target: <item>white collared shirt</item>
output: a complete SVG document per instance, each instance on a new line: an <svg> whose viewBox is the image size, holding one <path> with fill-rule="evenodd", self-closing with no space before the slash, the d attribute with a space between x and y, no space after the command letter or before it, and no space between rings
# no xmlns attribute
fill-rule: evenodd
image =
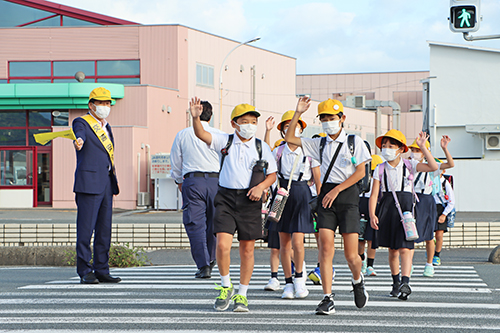
<svg viewBox="0 0 500 333"><path fill-rule="evenodd" d="M193 127L188 127L178 132L173 143L170 154L172 170L171 171L171 177L179 184L183 182L183 177L190 172L195 172L218 173L220 168L219 155L214 151L208 148L206 144L195 136ZM205 130L211 133L224 133L224 132L209 126L209 122L201 121L202 125Z"/></svg>
<svg viewBox="0 0 500 333"><path fill-rule="evenodd" d="M418 182L415 183L415 189L416 193L422 193L422 189L423 190L423 194L432 194L433 184L435 181L439 181L441 171L440 169L441 163L437 162L438 166L437 170L432 172L428 172L416 173L415 178L416 181L418 177ZM419 174L421 174L420 176L419 178Z"/></svg>
<svg viewBox="0 0 500 333"><path fill-rule="evenodd" d="M391 192L389 181L390 178L394 191L397 192L401 191L403 177L403 170L404 162L401 157L400 161L396 167L392 167L389 163L383 162L385 171L389 176L387 180L388 186L389 184L389 189L386 189L385 184L384 175L380 176L380 167L382 164L377 165L374 171L373 175L373 179L379 180L381 184L381 192ZM406 170L404 181L404 192L411 192L410 170ZM421 162L413 160L410 160L413 175L416 175L416 166Z"/></svg>
<svg viewBox="0 0 500 333"><path fill-rule="evenodd" d="M104 131L109 140L110 138L109 133L106 125L109 123L105 120L107 119L102 119L102 123L101 121L101 120L97 118L89 111L88 114L89 114L97 121ZM103 121L104 125L102 124Z"/></svg>
<svg viewBox="0 0 500 333"><path fill-rule="evenodd" d="M441 213L447 216L453 209L455 205L455 200L453 188L452 188L450 183L448 182L444 176L441 176L440 182L441 182L439 194L438 192L434 197L436 204L446 204L444 211ZM442 186L443 182L445 187L446 193L447 196L448 194L448 200L446 200L445 195L445 194L442 189Z"/></svg>
<svg viewBox="0 0 500 333"><path fill-rule="evenodd" d="M354 146L354 156L356 160L356 164L352 164L352 156L347 143L347 135L343 129L335 141L329 136L327 136L326 142L323 153L323 160L320 168L321 172L321 181L324 183L331 183L338 184L342 183L350 177L355 171L357 166L363 162L367 162L371 160L371 155L364 142L359 136L355 135ZM313 139L307 138L301 138L302 147L305 155L317 160L321 162L320 155L320 143L322 138L317 138ZM323 179L338 146L341 142L343 143L336 161L333 166L326 182Z"/></svg>
<svg viewBox="0 0 500 333"><path fill-rule="evenodd" d="M295 170L293 176L292 180L297 181L301 173L303 173L301 180L307 181L311 179L312 175L311 169L320 165L320 163L316 160L311 158L311 163L309 158L306 158L304 163L304 157L303 150L299 147L294 151L291 150L287 143L282 147L280 146L273 150L273 154L276 160L278 150L283 149L280 162L281 164L281 173L285 179L290 179L290 174L292 170L294 162L296 157L299 156L299 160Z"/></svg>
<svg viewBox="0 0 500 333"><path fill-rule="evenodd" d="M253 167L259 159L259 155L256 148L255 137L246 142L242 142L235 132L232 144L225 158L224 163L219 176L219 185L226 188L233 189L247 189L250 183ZM267 175L277 172L276 162L271 151L269 146L262 140L262 159L268 161L268 169L266 172ZM227 145L229 134L212 133L212 140L210 148L216 152L221 156L221 150Z"/></svg>

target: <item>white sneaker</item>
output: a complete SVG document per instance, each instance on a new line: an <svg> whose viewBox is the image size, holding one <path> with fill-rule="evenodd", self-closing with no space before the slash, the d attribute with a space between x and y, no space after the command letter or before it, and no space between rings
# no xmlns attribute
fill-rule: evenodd
<svg viewBox="0 0 500 333"><path fill-rule="evenodd" d="M278 279L276 278L270 278L268 284L263 288L266 290L271 291L275 291L280 289L280 283Z"/></svg>
<svg viewBox="0 0 500 333"><path fill-rule="evenodd" d="M302 278L295 278L294 282L295 294L295 298L304 298L308 296L309 292L307 288L306 287L306 278L304 277Z"/></svg>
<svg viewBox="0 0 500 333"><path fill-rule="evenodd" d="M286 284L284 288L283 294L282 294L281 298L286 299L293 299L294 297L294 284Z"/></svg>

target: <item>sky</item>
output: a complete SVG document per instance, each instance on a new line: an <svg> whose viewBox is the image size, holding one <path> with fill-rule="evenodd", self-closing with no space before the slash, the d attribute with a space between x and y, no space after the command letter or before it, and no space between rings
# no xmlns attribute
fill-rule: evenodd
<svg viewBox="0 0 500 333"><path fill-rule="evenodd" d="M237 41L243 42L258 36L262 39L251 45L296 58L298 74L342 73L387 72L429 70L429 47L427 41L433 41L500 49L500 40L480 41L469 42L464 40L462 34L450 32L448 19L451 0L333 0L327 1L287 0L73 0L51 0L59 3L143 24L179 24ZM500 0L482 0L480 8L483 19L480 23L480 29L473 36L500 34Z"/></svg>

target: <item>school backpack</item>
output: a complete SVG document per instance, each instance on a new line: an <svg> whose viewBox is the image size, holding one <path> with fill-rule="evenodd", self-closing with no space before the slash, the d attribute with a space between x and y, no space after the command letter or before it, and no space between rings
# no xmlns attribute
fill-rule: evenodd
<svg viewBox="0 0 500 333"><path fill-rule="evenodd" d="M444 174L443 176L450 184L452 188L453 190L454 188L454 180L452 175L448 175Z"/></svg>
<svg viewBox="0 0 500 333"><path fill-rule="evenodd" d="M229 149L232 144L234 138L234 134L230 134L226 145L225 147L221 149L221 156L222 154L220 170L222 170L222 168L225 158L228 154ZM256 138L255 140L256 148L257 151L259 155L259 160L263 159L262 158L262 144L261 140Z"/></svg>
<svg viewBox="0 0 500 333"><path fill-rule="evenodd" d="M365 165L365 176L357 183L360 195L370 191L371 175L371 161L368 161ZM355 146L355 134L349 134L347 140L348 146L352 156L351 161L354 165L357 163L355 156L354 158ZM326 144L326 137L322 137L320 143L320 160L322 164L323 151ZM368 142L365 139L364 142L370 153L371 148Z"/></svg>

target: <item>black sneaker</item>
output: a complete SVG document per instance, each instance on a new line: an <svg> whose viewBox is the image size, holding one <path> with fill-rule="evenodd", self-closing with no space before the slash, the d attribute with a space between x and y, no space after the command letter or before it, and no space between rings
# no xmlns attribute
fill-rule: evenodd
<svg viewBox="0 0 500 333"><path fill-rule="evenodd" d="M366 291L363 278L362 278L361 282L357 284L352 284L353 288L352 292L354 292L354 298L355 304L358 308L362 308L367 304L369 297L368 293Z"/></svg>
<svg viewBox="0 0 500 333"><path fill-rule="evenodd" d="M411 289L408 283L402 283L399 289L399 291L398 298L402 300L407 300L409 295L411 294Z"/></svg>
<svg viewBox="0 0 500 333"><path fill-rule="evenodd" d="M323 299L318 305L316 312L317 315L327 315L335 313L335 308L333 299L335 295L333 293L329 295L324 297Z"/></svg>
<svg viewBox="0 0 500 333"><path fill-rule="evenodd" d="M392 284L392 290L389 295L391 297L398 297L399 293L399 290L401 283L397 282L398 283Z"/></svg>

